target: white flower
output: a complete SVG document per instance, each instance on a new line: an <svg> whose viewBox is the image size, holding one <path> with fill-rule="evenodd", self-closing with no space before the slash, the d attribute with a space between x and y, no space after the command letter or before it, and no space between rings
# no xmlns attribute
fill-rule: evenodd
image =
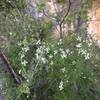
<svg viewBox="0 0 100 100"><path fill-rule="evenodd" d="M37 60L38 59L40 58L38 53L35 54Z"/></svg>
<svg viewBox="0 0 100 100"><path fill-rule="evenodd" d="M39 40L35 43L37 44L41 44L41 41Z"/></svg>
<svg viewBox="0 0 100 100"><path fill-rule="evenodd" d="M57 44L60 45L59 41Z"/></svg>
<svg viewBox="0 0 100 100"><path fill-rule="evenodd" d="M62 58L66 58L67 56L65 52L65 51L60 52L62 53L61 56Z"/></svg>
<svg viewBox="0 0 100 100"><path fill-rule="evenodd" d="M46 49L47 54L48 52L49 54L50 49L48 46Z"/></svg>
<svg viewBox="0 0 100 100"><path fill-rule="evenodd" d="M72 54L74 52L72 51L69 53Z"/></svg>
<svg viewBox="0 0 100 100"><path fill-rule="evenodd" d="M80 43L75 46L78 48L79 48L83 45Z"/></svg>
<svg viewBox="0 0 100 100"><path fill-rule="evenodd" d="M25 60L20 63L25 66L27 65L25 64L29 63Z"/></svg>
<svg viewBox="0 0 100 100"><path fill-rule="evenodd" d="M41 45L41 49L44 49L42 50L46 49L46 47L44 44L42 47Z"/></svg>
<svg viewBox="0 0 100 100"><path fill-rule="evenodd" d="M86 55L87 51L86 50L82 50L82 54L85 55Z"/></svg>
<svg viewBox="0 0 100 100"><path fill-rule="evenodd" d="M10 0L6 0L10 3L12 2Z"/></svg>
<svg viewBox="0 0 100 100"><path fill-rule="evenodd" d="M89 48L92 44L93 43L88 43Z"/></svg>
<svg viewBox="0 0 100 100"><path fill-rule="evenodd" d="M28 98L29 98L28 94L27 97Z"/></svg>
<svg viewBox="0 0 100 100"><path fill-rule="evenodd" d="M15 18L15 21L17 22L21 21L17 18Z"/></svg>
<svg viewBox="0 0 100 100"><path fill-rule="evenodd" d="M82 49L81 50L80 48L78 53L84 55L88 52L87 51Z"/></svg>
<svg viewBox="0 0 100 100"><path fill-rule="evenodd" d="M8 34L13 35L13 33L11 32Z"/></svg>
<svg viewBox="0 0 100 100"><path fill-rule="evenodd" d="M65 67L60 70L64 73L66 69L65 68Z"/></svg>
<svg viewBox="0 0 100 100"><path fill-rule="evenodd" d="M88 50L79 49L79 52L78 53L83 55L85 58L85 60L90 59L91 55L91 54L86 51Z"/></svg>
<svg viewBox="0 0 100 100"><path fill-rule="evenodd" d="M28 78L26 81L29 82Z"/></svg>
<svg viewBox="0 0 100 100"><path fill-rule="evenodd" d="M29 49L28 45L27 47L22 48L22 51L27 52Z"/></svg>
<svg viewBox="0 0 100 100"><path fill-rule="evenodd" d="M85 60L90 59L90 54L88 52L85 56Z"/></svg>
<svg viewBox="0 0 100 100"><path fill-rule="evenodd" d="M49 57L50 59L53 58L53 55L50 54Z"/></svg>
<svg viewBox="0 0 100 100"><path fill-rule="evenodd" d="M62 52L64 50L61 48L58 50Z"/></svg>
<svg viewBox="0 0 100 100"><path fill-rule="evenodd" d="M66 58L66 55L61 55L62 58Z"/></svg>
<svg viewBox="0 0 100 100"><path fill-rule="evenodd" d="M83 43L86 43L86 40L83 40Z"/></svg>
<svg viewBox="0 0 100 100"><path fill-rule="evenodd" d="M26 56L24 54L21 54L21 59L22 59Z"/></svg>
<svg viewBox="0 0 100 100"><path fill-rule="evenodd" d="M61 51L62 54L66 54L66 52L65 51Z"/></svg>
<svg viewBox="0 0 100 100"><path fill-rule="evenodd" d="M86 79L86 77L84 76L81 78Z"/></svg>
<svg viewBox="0 0 100 100"><path fill-rule="evenodd" d="M60 45L62 44L62 40L61 38L57 44Z"/></svg>
<svg viewBox="0 0 100 100"><path fill-rule="evenodd" d="M46 64L47 63L47 59L43 57L41 57L41 60L43 64Z"/></svg>
<svg viewBox="0 0 100 100"><path fill-rule="evenodd" d="M21 46L22 44L22 42L18 42L18 45Z"/></svg>
<svg viewBox="0 0 100 100"><path fill-rule="evenodd" d="M18 73L21 74L21 70L20 69Z"/></svg>
<svg viewBox="0 0 100 100"><path fill-rule="evenodd" d="M60 39L59 42L62 42L62 39Z"/></svg>
<svg viewBox="0 0 100 100"><path fill-rule="evenodd" d="M62 90L63 90L63 81L61 81L59 85L59 89Z"/></svg>
<svg viewBox="0 0 100 100"><path fill-rule="evenodd" d="M80 54L81 53L81 49L79 49L78 54Z"/></svg>
<svg viewBox="0 0 100 100"><path fill-rule="evenodd" d="M82 38L79 36L78 35L77 40L81 42Z"/></svg>
<svg viewBox="0 0 100 100"><path fill-rule="evenodd" d="M54 64L52 60L50 63L50 65L53 65Z"/></svg>
<svg viewBox="0 0 100 100"><path fill-rule="evenodd" d="M58 52L56 49L54 52L54 54L55 56Z"/></svg>
<svg viewBox="0 0 100 100"><path fill-rule="evenodd" d="M66 49L66 50L67 55L70 51L69 49Z"/></svg>
<svg viewBox="0 0 100 100"><path fill-rule="evenodd" d="M41 53L42 51L41 47L39 47L36 51L36 53Z"/></svg>
<svg viewBox="0 0 100 100"><path fill-rule="evenodd" d="M66 82L69 83L68 79Z"/></svg>

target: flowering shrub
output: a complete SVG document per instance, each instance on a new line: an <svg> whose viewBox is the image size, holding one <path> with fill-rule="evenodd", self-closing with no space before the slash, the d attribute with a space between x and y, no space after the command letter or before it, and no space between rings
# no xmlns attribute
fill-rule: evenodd
<svg viewBox="0 0 100 100"><path fill-rule="evenodd" d="M7 15L5 11L1 13L0 12L1 20L1 33L9 38L8 39L6 46L4 44L3 46L5 49L5 46L8 52L8 56L10 57L11 64L13 67L16 73L20 76L21 80L21 84L14 84L11 80L6 82L5 86L6 88L5 92L6 96L6 100L99 100L100 96L100 91L98 83L99 77L98 79L98 74L100 70L100 57L97 53L97 48L95 44L92 40L86 39L81 38L77 33L70 33L67 37L63 39L63 24L73 22L74 22L75 19L75 23L80 20L81 21L79 18L87 20L88 4L89 0L82 0L84 1L81 10L74 13L78 13L79 14L70 15L69 9L72 8L70 2L69 3L69 8L68 12L67 14L65 9L64 12L64 17L62 16L63 12L63 9L59 10L54 14L57 16L52 15L48 16L49 12L45 14L48 18L35 19L35 15L34 17L29 15L25 9L20 9L19 1L17 0L18 4L17 3L18 9L7 9L11 11ZM62 39L58 40L52 41L51 37L47 36L54 28L53 26L56 26L56 24L59 26L60 30L59 34ZM39 5L38 9L40 13L43 12L45 13L44 7L46 3L45 2L47 1L43 0L44 2ZM83 28L81 27L80 26L78 30L80 35L80 31L82 31L82 36L86 35L83 29L85 26L85 24ZM58 4L62 4L66 1L64 0L58 0ZM42 17L40 14L37 18ZM12 3L11 1L10 4ZM54 23L55 25L52 24Z"/></svg>
<svg viewBox="0 0 100 100"><path fill-rule="evenodd" d="M94 67L96 62L92 62L96 60L96 55L94 47L92 41L87 39L85 40L81 38L83 37L78 36L74 33L62 40L62 39L52 43L44 42L43 42L39 40L31 47L27 41L27 39L19 45L21 47L19 54L18 54L20 66L23 66L19 68L18 69L19 74L23 77L21 85L18 86L16 90L17 92L17 99L20 100L26 99L31 100L35 99L36 100L46 100L75 100L75 98L83 100L90 100L95 99L93 100L98 100L99 96L98 94L99 92L97 88L98 87L97 82L97 77L93 68ZM98 62L97 65L99 67ZM12 98L16 98L16 95L15 97Z"/></svg>

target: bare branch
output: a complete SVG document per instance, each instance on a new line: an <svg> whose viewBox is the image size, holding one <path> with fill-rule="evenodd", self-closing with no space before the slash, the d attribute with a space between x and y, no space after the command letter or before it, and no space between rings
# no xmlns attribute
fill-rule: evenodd
<svg viewBox="0 0 100 100"><path fill-rule="evenodd" d="M53 19L53 18L46 14L44 10L43 9L43 14L48 18L51 20L53 20L57 22L58 24L58 21ZM59 33L59 31L58 28L55 26L55 27Z"/></svg>
<svg viewBox="0 0 100 100"><path fill-rule="evenodd" d="M63 23L65 19L68 15L70 11L71 5L71 1L69 0L69 4L68 9L66 13L60 23L61 25Z"/></svg>
<svg viewBox="0 0 100 100"><path fill-rule="evenodd" d="M60 38L63 38L62 27L62 25L65 19L68 15L70 11L71 7L71 1L69 0L69 4L68 9L67 11L63 17L63 18L59 23L60 32L59 35L60 33Z"/></svg>
<svg viewBox="0 0 100 100"><path fill-rule="evenodd" d="M14 79L17 84L20 84L21 83L21 79L15 72L11 66L10 63L7 58L1 50L0 52L0 56L3 60L7 66L11 74L11 75Z"/></svg>
<svg viewBox="0 0 100 100"><path fill-rule="evenodd" d="M51 0L52 2L57 15L58 16L61 18L61 17L58 12L56 8L54 0Z"/></svg>

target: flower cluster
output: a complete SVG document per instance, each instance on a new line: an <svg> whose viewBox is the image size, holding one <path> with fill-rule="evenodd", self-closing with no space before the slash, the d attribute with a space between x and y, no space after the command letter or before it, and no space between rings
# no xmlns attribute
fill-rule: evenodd
<svg viewBox="0 0 100 100"><path fill-rule="evenodd" d="M85 57L85 61L86 60L90 59L91 55L91 54L86 51L88 50L81 49L80 48L78 53L83 55Z"/></svg>
<svg viewBox="0 0 100 100"><path fill-rule="evenodd" d="M20 53L19 52L21 64L24 66L26 66L27 62L28 63L25 59L25 55L29 49L28 45L27 47L23 47Z"/></svg>
<svg viewBox="0 0 100 100"><path fill-rule="evenodd" d="M35 64L37 65L37 69L35 70L39 70L40 67L42 68L41 66L46 66L46 67L49 71L49 67L51 72L51 70L54 71L56 65L57 67L58 65L60 73L63 75L65 76L63 77L68 77L68 73L67 75L68 69L66 68L70 66L70 65L74 66L74 70L76 73L77 69L75 67L77 64L76 65L77 61L75 61L74 57L78 56L82 56L82 60L84 56L85 61L86 60L87 60L91 58L91 54L88 50L88 48L84 48L84 42L81 37L77 37L77 41L79 41L75 44L76 46L73 50L69 45L68 47L64 47L63 44L62 40L58 40L60 41L56 44L49 45L44 42L41 42L40 40L36 42L37 47L35 51L35 58L34 58L36 62ZM25 55L29 49L30 48L26 45L25 44L23 48L22 46L22 49L20 53L21 64L24 66L26 66L27 62L28 63L25 59ZM62 80L59 84L59 89L62 90L64 89L64 85L63 87L64 82ZM42 65L38 68L37 62L39 62L39 65ZM91 45L91 43L86 44L88 45L89 48ZM69 79L68 78L66 82L69 83ZM66 65L65 62L66 61L69 65ZM18 72L21 73L21 70ZM27 82L29 82L28 80L27 78Z"/></svg>
<svg viewBox="0 0 100 100"><path fill-rule="evenodd" d="M36 59L37 60L44 64L48 63L48 61L46 57L46 54L48 54L50 50L50 48L45 46L45 42L41 43L41 47L40 45L36 50L36 55L35 53ZM40 43L40 41L37 42Z"/></svg>
<svg viewBox="0 0 100 100"><path fill-rule="evenodd" d="M59 50L61 54L61 58L66 58L67 56L65 51L61 48Z"/></svg>
<svg viewBox="0 0 100 100"><path fill-rule="evenodd" d="M60 39L57 44L60 45L64 44L63 43L62 39Z"/></svg>
<svg viewBox="0 0 100 100"><path fill-rule="evenodd" d="M21 63L23 66L26 66L28 62L26 61L25 56L28 51L29 51L29 47L27 42L27 38L25 37L23 41L18 43L18 45L22 47L21 50L19 54Z"/></svg>
<svg viewBox="0 0 100 100"><path fill-rule="evenodd" d="M61 81L59 85L59 89L62 90L64 89L63 85L63 81Z"/></svg>
<svg viewBox="0 0 100 100"><path fill-rule="evenodd" d="M77 39L80 43L82 41L82 37L78 36Z"/></svg>
<svg viewBox="0 0 100 100"><path fill-rule="evenodd" d="M89 48L92 44L93 43L88 40L83 40L82 42L82 38L78 36L77 39L77 41L80 43L76 44L77 51L78 49L78 54L82 54L80 55L84 56L85 60L87 60L91 58L91 53L89 52ZM85 49L84 47L84 43L87 44L87 49L85 45Z"/></svg>

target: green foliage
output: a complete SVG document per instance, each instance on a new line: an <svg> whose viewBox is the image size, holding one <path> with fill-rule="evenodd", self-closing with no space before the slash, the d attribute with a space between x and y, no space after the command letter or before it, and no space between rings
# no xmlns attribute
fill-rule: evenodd
<svg viewBox="0 0 100 100"><path fill-rule="evenodd" d="M22 100L28 97L30 100L33 98L36 100L37 97L39 97L43 96L44 98L49 96L50 94L50 99L55 100L66 100L66 99L70 100L74 100L74 98L80 99L82 100L86 99L87 100L92 100L90 99L98 100L99 98L99 91L97 83L97 78L96 74L92 68L92 65L94 68L95 64L95 61L93 64L93 62L96 58L95 53L93 48L92 43L87 40L85 40L73 33L63 40L57 41L56 42L52 44L53 43L36 42L37 46L37 48L34 48L33 46L33 51L31 55L31 52L32 48L25 52L24 50L26 50L26 46L24 47L22 47L22 49L20 56L24 54L24 58L18 58L21 59L18 64L21 64L22 68L21 66L19 72L24 78L24 79L22 83L16 90L21 91L17 93L20 99L21 100ZM99 67L99 63L97 63L98 68ZM26 63L22 63L26 61L28 62ZM28 45L27 42L26 45ZM37 45L40 44L40 46ZM27 59L28 56L28 61ZM28 65L28 70L27 68ZM21 96L20 94L21 92Z"/></svg>
<svg viewBox="0 0 100 100"><path fill-rule="evenodd" d="M13 5L12 5L10 0L9 1L7 0L1 0L0 3L0 11L5 10L3 9L8 10L13 8Z"/></svg>
<svg viewBox="0 0 100 100"><path fill-rule="evenodd" d="M80 11L78 13L78 17L79 15L81 19L82 17L82 19L87 21L89 18L88 14L88 10L91 6L91 0L83 0L83 5L81 7Z"/></svg>
<svg viewBox="0 0 100 100"><path fill-rule="evenodd" d="M26 94L30 93L29 87L28 87L26 83L21 84L18 88L18 89L21 94L26 93L28 93Z"/></svg>
<svg viewBox="0 0 100 100"><path fill-rule="evenodd" d="M62 39L57 39L53 41L52 40L48 40L49 34L51 33L53 25L51 21L47 19L39 20L34 19L25 12L22 12L18 9L22 7L20 0L17 0L15 4L16 4L18 8L12 10L7 14L4 12L0 14L1 18L3 21L0 27L3 27L1 31L1 35L5 35L8 39L9 41L6 46L4 44L3 49L8 55L11 65L15 71L19 76L21 76L22 81L21 84L14 84L14 83L11 78L6 80L5 79L6 87L6 100L76 100L99 100L100 96L100 87L98 84L98 80L99 78L97 74L99 73L100 69L100 62L97 58L98 52L95 44L92 40L86 39L73 32L73 33L68 34L68 36ZM74 15L75 16L70 15L66 17L66 19L69 23L74 21L77 16L79 16L83 19L87 19L87 4L83 6L82 6L81 10ZM46 2L43 0L38 7L38 9L42 11L45 7ZM63 3L66 1L64 0L58 0L59 3Z"/></svg>
<svg viewBox="0 0 100 100"><path fill-rule="evenodd" d="M51 21L46 21L48 20L44 21L40 23L39 32L39 39L43 40L47 38L49 36L47 35L51 36L49 34L51 33L52 25L53 25Z"/></svg>
<svg viewBox="0 0 100 100"><path fill-rule="evenodd" d="M11 10L16 9L14 8L23 9L27 6L26 4L26 0L1 0L0 3L0 11L4 10L5 11L9 12Z"/></svg>

